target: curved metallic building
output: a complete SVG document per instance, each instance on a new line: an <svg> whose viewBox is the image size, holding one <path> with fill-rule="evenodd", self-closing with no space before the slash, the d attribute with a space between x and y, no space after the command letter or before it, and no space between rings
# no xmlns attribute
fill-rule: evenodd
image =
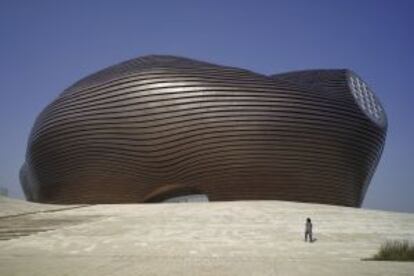
<svg viewBox="0 0 414 276"><path fill-rule="evenodd" d="M360 206L383 149L387 126L386 115L377 98L362 79L349 70L311 70L268 76L241 69L216 65L184 58L168 56L146 56L115 65L84 78L67 89L42 111L36 121L29 139L26 160L21 171L21 181L27 198L33 201L53 203L103 203L158 202L188 195L203 195L210 200L261 200L272 199L332 204L348 206Z"/></svg>

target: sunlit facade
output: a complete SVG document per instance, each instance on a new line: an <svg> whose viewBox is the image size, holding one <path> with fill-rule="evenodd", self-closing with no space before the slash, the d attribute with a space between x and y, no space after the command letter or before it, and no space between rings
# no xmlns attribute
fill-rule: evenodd
<svg viewBox="0 0 414 276"><path fill-rule="evenodd" d="M52 203L118 203L210 201L231 200L282 200L321 203L360 207L371 178L379 161L385 141L387 121L384 109L370 88L359 76L348 70L308 70L268 76L237 68L216 65L184 58L168 56L146 56L115 65L84 78L64 91L40 113L29 137L26 161L21 170L21 182L27 198L32 201Z"/></svg>

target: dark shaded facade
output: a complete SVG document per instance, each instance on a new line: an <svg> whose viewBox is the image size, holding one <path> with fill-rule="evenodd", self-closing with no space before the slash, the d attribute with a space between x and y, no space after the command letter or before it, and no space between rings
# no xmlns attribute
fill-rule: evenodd
<svg viewBox="0 0 414 276"><path fill-rule="evenodd" d="M353 206L360 206L383 149L387 126L386 116L378 100L362 79L349 70L311 70L267 76L241 69L216 65L188 59L169 56L148 56L120 63L84 78L67 89L42 111L36 121L29 138L26 161L21 170L21 182L27 198L32 201L54 203L120 203L155 202L191 194L205 194L211 200L285 200Z"/></svg>

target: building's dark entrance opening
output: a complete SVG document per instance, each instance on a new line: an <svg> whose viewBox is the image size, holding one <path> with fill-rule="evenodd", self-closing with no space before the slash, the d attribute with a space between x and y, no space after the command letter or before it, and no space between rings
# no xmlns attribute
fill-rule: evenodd
<svg viewBox="0 0 414 276"><path fill-rule="evenodd" d="M147 198L143 201L148 203L163 202L177 203L182 202L208 202L209 200L208 195L204 193L197 189L190 187L177 186L173 185L168 185L170 186L165 186L158 189L146 197Z"/></svg>

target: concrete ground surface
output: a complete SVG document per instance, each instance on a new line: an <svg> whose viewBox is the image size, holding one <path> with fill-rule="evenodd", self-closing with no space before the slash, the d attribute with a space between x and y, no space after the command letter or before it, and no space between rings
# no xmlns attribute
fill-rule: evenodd
<svg viewBox="0 0 414 276"><path fill-rule="evenodd" d="M393 239L414 241L414 214L379 211L314 204L274 201L246 201L224 202L109 205L43 205L0 197L0 275L293 275L414 275L414 262L394 262L362 261L376 253L382 242ZM306 244L303 239L304 224L307 217L312 217L316 242Z"/></svg>

